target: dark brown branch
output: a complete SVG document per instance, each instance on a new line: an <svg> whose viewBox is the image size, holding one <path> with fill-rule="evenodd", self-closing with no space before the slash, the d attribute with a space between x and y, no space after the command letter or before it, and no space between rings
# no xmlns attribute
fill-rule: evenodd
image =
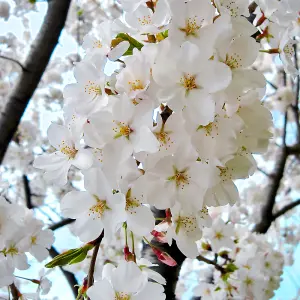
<svg viewBox="0 0 300 300"><path fill-rule="evenodd" d="M279 217L285 214L285 213L299 205L300 205L300 199L299 199L295 201L294 201L280 209L280 210L273 214L273 221L277 219Z"/></svg>
<svg viewBox="0 0 300 300"><path fill-rule="evenodd" d="M53 230L53 231L63 227L72 223L76 220L73 219L64 219L60 221L49 226L48 228L51 230Z"/></svg>
<svg viewBox="0 0 300 300"><path fill-rule="evenodd" d="M223 275L225 272L225 271L220 265L219 266L215 260L213 260L207 259L207 258L201 255L197 256L197 259L200 261L202 261L208 264L210 264L214 266L216 270L220 271Z"/></svg>
<svg viewBox="0 0 300 300"><path fill-rule="evenodd" d="M69 284L71 288L75 298L77 297L78 293L78 282L74 274L70 272L65 270L61 267L60 268L62 272ZM49 253L52 258L56 257L59 253L53 246L49 249Z"/></svg>
<svg viewBox="0 0 300 300"><path fill-rule="evenodd" d="M92 286L94 283L94 276L95 266L99 249L103 238L104 236L104 232L103 230L101 234L93 243L94 245L93 252L90 264L88 275L88 281L87 286L88 288Z"/></svg>
<svg viewBox="0 0 300 300"><path fill-rule="evenodd" d="M31 192L30 185L27 175L24 174L22 177L24 187L25 199L27 208L32 209L35 207L32 203L32 196Z"/></svg>
<svg viewBox="0 0 300 300"><path fill-rule="evenodd" d="M0 55L0 58L7 60L8 60L15 63L16 64L21 68L23 72L26 72L27 71L25 67L17 60L3 55Z"/></svg>
<svg viewBox="0 0 300 300"><path fill-rule="evenodd" d="M254 0L248 7L249 13L252 14L253 14L257 7L258 6Z"/></svg>
<svg viewBox="0 0 300 300"><path fill-rule="evenodd" d="M270 180L269 188L267 193L265 205L263 207L261 213L261 218L260 222L256 224L253 231L259 233L266 233L272 223L273 219L273 209L277 193L280 186L280 182L284 175L284 171L288 155L288 149L286 145L286 135L288 118L287 115L287 110L284 119L284 128L282 140L282 148L279 157L275 166L275 169Z"/></svg>
<svg viewBox="0 0 300 300"><path fill-rule="evenodd" d="M295 93L294 102L292 106L292 110L296 124L297 132L297 144L300 145L300 132L299 113L299 101L300 83L300 76L298 75L296 79L296 84ZM299 71L298 61L297 50L297 44L294 44L294 53L295 51L294 58L295 68Z"/></svg>
<svg viewBox="0 0 300 300"><path fill-rule="evenodd" d="M52 0L48 2L48 9L42 26L32 46L24 65L26 72L21 73L14 87L8 97L7 102L1 114L0 123L0 130L1 134L0 145L0 162L2 163L6 150L18 127L21 118L32 96L36 89L47 66L53 51L58 42L59 37L65 24L71 0Z"/></svg>
<svg viewBox="0 0 300 300"><path fill-rule="evenodd" d="M18 289L17 288L13 282L10 286L10 290L12 295L12 299L14 300L18 300L19 298L20 293Z"/></svg>

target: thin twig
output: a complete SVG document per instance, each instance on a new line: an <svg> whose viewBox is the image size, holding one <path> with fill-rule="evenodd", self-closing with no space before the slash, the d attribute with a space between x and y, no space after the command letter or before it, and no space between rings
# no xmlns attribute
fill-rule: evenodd
<svg viewBox="0 0 300 300"><path fill-rule="evenodd" d="M21 68L23 72L27 72L28 70L17 60L9 57L3 56L5 55L0 55L0 58L7 60L8 60L15 63Z"/></svg>
<svg viewBox="0 0 300 300"><path fill-rule="evenodd" d="M273 214L273 220L275 220L279 217L285 214L285 213L299 205L300 205L300 199L299 199L295 201L294 201L280 209L280 210Z"/></svg>
<svg viewBox="0 0 300 300"><path fill-rule="evenodd" d="M266 80L267 84L268 84L275 90L279 89L278 88L275 84L268 80Z"/></svg>
<svg viewBox="0 0 300 300"><path fill-rule="evenodd" d="M94 247L92 256L89 269L88 276L88 281L87 286L88 288L92 286L94 282L94 274L96 261L98 253L100 246L101 243L104 236L104 232L103 230L101 234L95 241L91 242L94 244Z"/></svg>
<svg viewBox="0 0 300 300"><path fill-rule="evenodd" d="M53 230L53 231L63 227L72 223L76 220L73 219L64 219L60 221L49 226L48 229Z"/></svg>
<svg viewBox="0 0 300 300"><path fill-rule="evenodd" d="M225 273L225 272L224 268L219 265L213 260L208 259L205 257L201 255L198 255L197 258L200 261L202 261L208 264L214 265L215 268L223 274Z"/></svg>
<svg viewBox="0 0 300 300"><path fill-rule="evenodd" d="M259 167L257 167L257 170L263 174L267 177L272 177L272 175L267 173L267 172Z"/></svg>

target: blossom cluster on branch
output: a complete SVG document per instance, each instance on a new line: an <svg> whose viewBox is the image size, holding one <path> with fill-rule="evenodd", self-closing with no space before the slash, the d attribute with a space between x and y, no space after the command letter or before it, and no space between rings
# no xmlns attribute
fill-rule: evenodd
<svg viewBox="0 0 300 300"><path fill-rule="evenodd" d="M270 299L279 285L283 264L282 256L265 238L250 232L248 227L234 226L234 222L223 223L222 216L212 217L211 209L242 203L235 180L249 178L256 170L257 164L253 155L266 153L271 136L272 118L270 111L261 101L266 91L266 80L262 72L252 66L260 55L279 55L286 73L295 78L300 74L294 63L294 46L299 35L299 2L291 0L281 1L211 0L120 0L124 14L120 19L103 21L98 27L96 34L90 33L83 38L84 57L74 68L75 83L67 85L64 90L64 124L52 123L47 132L51 150L35 158L33 166L44 171L45 181L60 187L70 183L69 173L75 167L81 171L84 182L84 191L71 190L62 197L60 207L63 216L75 220L71 229L84 245L63 253L47 264L48 268L76 264L85 260L89 252L93 251L87 277L79 290L78 299L89 298L93 300L165 299L163 286L167 282L150 268L153 264L140 256L138 240L148 245L160 261L172 267L178 263L152 240L171 245L175 242L180 251L188 258L198 259L215 267L212 280L199 285L194 291L195 295L207 299ZM46 258L46 250L53 242L53 234L35 219L29 211L15 204L9 204L4 200L0 203L8 216L0 227L0 262L7 270L0 274L0 286L12 285L14 268L25 268L25 253L30 252L39 260ZM122 244L124 259L107 263L95 277L95 263L103 236L107 245L119 231L123 232ZM165 211L164 218L155 218L151 207ZM15 210L13 217L9 210Z"/></svg>

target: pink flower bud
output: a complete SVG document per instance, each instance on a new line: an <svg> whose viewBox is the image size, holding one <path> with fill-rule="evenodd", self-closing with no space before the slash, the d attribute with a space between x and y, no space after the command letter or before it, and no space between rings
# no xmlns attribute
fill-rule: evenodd
<svg viewBox="0 0 300 300"><path fill-rule="evenodd" d="M164 252L157 248L153 247L152 248L153 252L154 252L158 259L160 261L169 266L176 266L177 264L177 263L168 253Z"/></svg>

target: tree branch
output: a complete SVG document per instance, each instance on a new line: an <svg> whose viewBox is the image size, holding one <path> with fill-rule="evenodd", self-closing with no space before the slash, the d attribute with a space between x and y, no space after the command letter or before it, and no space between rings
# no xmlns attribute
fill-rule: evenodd
<svg viewBox="0 0 300 300"><path fill-rule="evenodd" d="M60 268L62 272L69 284L71 288L75 298L77 297L78 293L78 282L74 274L70 272L65 270L61 267ZM52 258L56 257L59 253L53 246L49 249L49 253Z"/></svg>
<svg viewBox="0 0 300 300"><path fill-rule="evenodd" d="M64 27L68 12L71 0L53 0L48 2L48 9L42 26L33 44L23 67L27 70L21 73L18 80L10 94L4 109L1 114L0 123L0 130L1 134L0 145L0 163L2 163L6 150L16 131L21 118L31 98L37 87L50 59L52 53L57 43L62 30Z"/></svg>
<svg viewBox="0 0 300 300"><path fill-rule="evenodd" d="M273 215L273 221L277 219L279 217L285 214L285 213L299 205L300 205L300 199L299 199L295 201L294 201L289 204L288 204L275 213Z"/></svg>
<svg viewBox="0 0 300 300"><path fill-rule="evenodd" d="M199 261L202 261L208 264L214 265L215 269L219 271L223 274L225 273L224 268L223 269L220 265L219 266L215 260L213 260L207 259L207 258L201 255L198 255L197 258Z"/></svg>
<svg viewBox="0 0 300 300"><path fill-rule="evenodd" d="M49 226L48 229L53 230L53 231L63 227L72 223L76 220L73 219L64 219L60 221Z"/></svg>
<svg viewBox="0 0 300 300"><path fill-rule="evenodd" d="M32 203L32 199L31 195L32 197L29 181L27 175L24 174L22 177L24 186L25 199L27 208L32 209L35 207Z"/></svg>
<svg viewBox="0 0 300 300"><path fill-rule="evenodd" d="M299 101L300 83L300 77L298 73L298 75L296 81L295 96L293 105L291 106L294 116L296 124L297 132L297 144L300 145L300 132L299 113ZM294 49L294 59L295 67L299 73L297 50L297 45L296 43L293 45Z"/></svg>
<svg viewBox="0 0 300 300"><path fill-rule="evenodd" d="M91 287L94 283L94 276L95 266L100 245L104 236L104 230L103 230L100 236L93 242L94 246L93 252L90 264L88 275L88 279L87 288Z"/></svg>
<svg viewBox="0 0 300 300"><path fill-rule="evenodd" d="M288 119L287 110L284 119L284 128L282 140L282 147L280 155L275 167L275 170L270 179L271 181L267 194L266 198L266 202L261 212L261 218L260 222L255 225L253 231L259 233L266 233L272 223L273 219L273 209L277 193L280 186L280 182L284 175L284 171L288 155L289 155L288 150L286 143L286 132Z"/></svg>
<svg viewBox="0 0 300 300"><path fill-rule="evenodd" d="M18 289L17 288L13 282L10 286L10 290L12 295L13 300L18 300L19 298L20 293Z"/></svg>
<svg viewBox="0 0 300 300"><path fill-rule="evenodd" d="M2 55L0 55L0 58L7 60L8 60L15 63L21 68L23 72L26 72L27 70L18 60Z"/></svg>

